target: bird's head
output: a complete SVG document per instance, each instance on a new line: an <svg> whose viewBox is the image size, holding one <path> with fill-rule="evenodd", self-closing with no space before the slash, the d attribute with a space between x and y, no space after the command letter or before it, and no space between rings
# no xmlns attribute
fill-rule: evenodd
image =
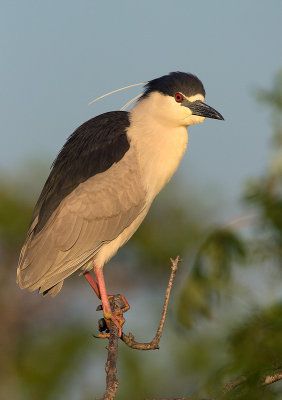
<svg viewBox="0 0 282 400"><path fill-rule="evenodd" d="M205 95L205 90L201 81L195 76L191 74L182 72L172 72L172 73L150 81L146 84L145 89L136 106L146 108L150 115L168 125L175 126L188 126L203 122L206 118L210 118L222 120L224 119L221 114L211 107L204 103Z"/></svg>

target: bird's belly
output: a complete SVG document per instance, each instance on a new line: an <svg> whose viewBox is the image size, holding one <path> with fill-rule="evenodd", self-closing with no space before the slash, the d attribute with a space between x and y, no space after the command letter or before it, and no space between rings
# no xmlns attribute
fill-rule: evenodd
<svg viewBox="0 0 282 400"><path fill-rule="evenodd" d="M123 246L132 236L136 231L140 225L147 214L150 206L146 206L144 209L133 222L118 235L115 239L110 242L103 244L99 250L94 257L94 261L97 267L103 267L105 263L113 257L121 246ZM85 266L81 269L84 271L89 270L94 267L92 262L88 265Z"/></svg>

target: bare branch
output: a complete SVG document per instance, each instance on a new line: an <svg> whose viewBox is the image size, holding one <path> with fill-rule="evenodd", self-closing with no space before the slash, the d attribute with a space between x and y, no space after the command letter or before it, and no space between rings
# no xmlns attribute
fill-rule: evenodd
<svg viewBox="0 0 282 400"><path fill-rule="evenodd" d="M106 374L106 391L102 400L114 400L118 388L117 369L116 365L118 356L118 327L110 320L110 330L109 343L107 347L108 355L105 368ZM173 283L178 266L178 264L181 260L178 256L175 260L171 259L172 269L167 289L160 323L154 339L149 343L136 343L131 332L128 336L123 333L121 339L130 347L137 349L147 350L159 348L158 344L161 337L166 317L171 289L172 289ZM113 314L117 311L121 312L124 305L124 302L121 295L113 295L109 300Z"/></svg>
<svg viewBox="0 0 282 400"><path fill-rule="evenodd" d="M220 400L224 398L227 394L240 385L248 381L248 377L246 376L242 376L229 382L225 385L220 396L215 399L214 400ZM282 380L282 371L280 371L269 375L265 375L262 379L259 384L259 386L264 386L272 384L280 380ZM183 397L179 398L153 398L149 399L149 398L143 400L212 400L214 399L199 399L188 397Z"/></svg>
<svg viewBox="0 0 282 400"><path fill-rule="evenodd" d="M240 385L248 381L249 377L250 376L242 376L229 382L225 385L220 396L216 400L220 400L224 398L227 394ZM280 367L279 369L281 370L271 374L266 375L258 382L258 386L266 386L274 383L280 380L282 380L282 372Z"/></svg>
<svg viewBox="0 0 282 400"><path fill-rule="evenodd" d="M199 398L195 399L197 398L186 397L183 397L179 398L150 398L150 399L148 398L143 400L213 400L211 399L202 399L204 398L200 399Z"/></svg>
<svg viewBox="0 0 282 400"><path fill-rule="evenodd" d="M275 373L271 375L266 375L263 380L261 384L263 386L269 385L276 382L280 380L282 380L282 371Z"/></svg>
<svg viewBox="0 0 282 400"><path fill-rule="evenodd" d="M225 395L241 384L247 381L248 378L246 376L242 376L238 378L230 381L225 385L220 396L217 399L219 400L223 398L224 398Z"/></svg>
<svg viewBox="0 0 282 400"><path fill-rule="evenodd" d="M102 400L114 400L119 384L117 376L118 340L118 328L111 320L110 325L110 330L109 343L107 347L108 355L105 368L106 374L106 391ZM134 337L131 332L127 335L123 333L121 338L126 345L134 349L143 350L151 350L159 348L159 343L163 330L167 313L169 300L171 291L173 285L179 262L182 260L178 257L175 259L171 259L171 273L166 292L160 323L155 336L151 342L147 343L140 343L135 341ZM227 394L240 385L247 382L250 376L246 375L247 376L242 376L227 383L224 387L220 395L215 400L223 400ZM282 368L277 366L275 372L264 376L258 383L259 386L264 386L272 384L282 379ZM124 306L124 301L121 295L115 295L110 298L111 309L113 313L117 311L121 312ZM190 397L183 397L179 398L174 398L144 399L147 400L197 400Z"/></svg>
<svg viewBox="0 0 282 400"><path fill-rule="evenodd" d="M118 355L118 341L119 339L117 326L110 320L110 332L109 343L107 347L108 353L107 361L105 366L106 376L106 391L103 397L103 400L114 400L118 387L119 383L117 377L117 367L116 367ZM110 304L113 313L120 308L120 295L117 295L110 298Z"/></svg>
<svg viewBox="0 0 282 400"><path fill-rule="evenodd" d="M147 343L142 343L136 342L134 337L132 333L126 334L122 333L121 339L123 340L126 345L134 349L143 350L152 350L159 349L159 343L162 333L164 326L167 313L169 300L171 291L175 277L178 268L178 264L182 261L178 255L175 260L171 258L171 273L166 292L161 318L158 329L155 336L151 342Z"/></svg>

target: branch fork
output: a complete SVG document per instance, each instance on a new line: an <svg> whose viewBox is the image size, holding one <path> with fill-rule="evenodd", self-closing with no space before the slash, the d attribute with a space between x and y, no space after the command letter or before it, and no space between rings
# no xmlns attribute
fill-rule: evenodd
<svg viewBox="0 0 282 400"><path fill-rule="evenodd" d="M121 339L129 348L141 350L152 350L159 349L159 343L163 330L166 318L171 290L173 285L179 262L181 262L180 256L175 259L171 259L171 274L166 291L163 309L158 329L154 338L148 343L142 343L136 342L132 333L126 334L122 333ZM116 365L118 356L118 341L119 339L117 326L110 320L110 328L109 343L107 347L108 355L105 368L106 374L106 391L102 400L112 400L114 399L118 388L117 369ZM114 295L109 299L111 308L113 313L122 311L123 304L121 295Z"/></svg>

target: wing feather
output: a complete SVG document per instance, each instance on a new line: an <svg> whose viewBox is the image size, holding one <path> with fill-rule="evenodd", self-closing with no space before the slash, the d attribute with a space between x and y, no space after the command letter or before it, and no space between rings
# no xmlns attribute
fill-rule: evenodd
<svg viewBox="0 0 282 400"><path fill-rule="evenodd" d="M23 248L19 266L18 281L20 286L34 290L40 287L42 293L60 282L72 273L87 263L99 250L103 244L111 241L118 237L138 216L144 209L146 205L146 192L143 186L135 152L131 148L119 162L114 164L107 170L90 178L76 187L60 204L54 212L45 226L35 235L31 231ZM33 231L37 226L33 224Z"/></svg>
<svg viewBox="0 0 282 400"><path fill-rule="evenodd" d="M65 252L74 246L75 242L77 241L81 231L83 223L83 218L78 217L77 218L75 214L73 217L69 218L69 222L68 224L64 223L64 222L63 218L60 225L58 229L58 235L56 235L54 242L54 246L58 249L64 252Z"/></svg>

